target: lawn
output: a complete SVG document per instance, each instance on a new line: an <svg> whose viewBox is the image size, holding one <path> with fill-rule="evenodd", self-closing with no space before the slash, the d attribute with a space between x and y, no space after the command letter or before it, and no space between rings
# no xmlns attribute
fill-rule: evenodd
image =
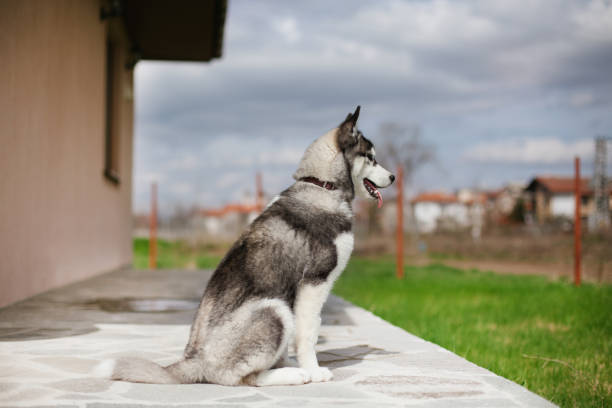
<svg viewBox="0 0 612 408"><path fill-rule="evenodd" d="M505 275L475 271L465 271L438 264L422 267L406 267L404 280L395 279L395 265L390 258L369 259L353 257L334 289L335 293L420 337L440 345L491 371L516 382L563 407L612 407L612 285L583 284L579 289L564 281L552 281L544 277ZM195 249L179 242L159 241L158 268L213 267L221 260L222 250ZM148 268L148 239L134 239L134 267Z"/></svg>
<svg viewBox="0 0 612 408"><path fill-rule="evenodd" d="M477 364L518 383L563 407L597 407L612 406L612 285L587 285L576 288L566 282L531 276L511 276L475 271L464 271L437 264L424 267L406 267L404 280L395 279L394 263L389 259L353 259L333 289L335 293L420 337L440 345Z"/></svg>
<svg viewBox="0 0 612 408"><path fill-rule="evenodd" d="M214 268L221 259L221 254L218 247L213 251L208 248L193 248L180 241L174 241L158 240L157 259L157 268L161 269L174 268L198 268L203 269ZM147 269L149 266L149 240L145 238L134 238L133 243L133 266L137 269Z"/></svg>

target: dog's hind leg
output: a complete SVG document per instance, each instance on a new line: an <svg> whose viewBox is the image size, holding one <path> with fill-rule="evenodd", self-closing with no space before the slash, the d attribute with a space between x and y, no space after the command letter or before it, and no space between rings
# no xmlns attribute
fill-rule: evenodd
<svg viewBox="0 0 612 408"><path fill-rule="evenodd" d="M283 384L302 384L308 381L308 375L304 370L288 369L270 370L281 358L287 348L288 342L293 332L293 315L288 305L279 299L264 299L246 303L237 310L229 321L218 327L209 329L207 340L200 351L205 361L205 378L210 382L225 385L249 384L254 385ZM285 379L281 381L284 375Z"/></svg>

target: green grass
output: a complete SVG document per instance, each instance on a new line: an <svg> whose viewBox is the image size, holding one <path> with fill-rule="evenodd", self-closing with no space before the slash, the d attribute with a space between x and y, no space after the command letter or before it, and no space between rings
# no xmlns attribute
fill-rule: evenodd
<svg viewBox="0 0 612 408"><path fill-rule="evenodd" d="M217 266L221 259L222 258L216 255L204 254L199 254L196 258L196 264L197 268L204 269L213 269Z"/></svg>
<svg viewBox="0 0 612 408"><path fill-rule="evenodd" d="M210 253L202 249L192 248L179 241L172 241L158 240L157 259L157 268L161 269L170 268L182 268L195 267L205 269L210 269L215 268L221 258L219 255ZM137 269L147 269L149 266L149 240L145 238L134 238L133 243L133 267Z"/></svg>
<svg viewBox="0 0 612 408"><path fill-rule="evenodd" d="M427 267L405 267L405 279L397 281L393 262L388 259L353 259L335 286L335 293L420 337L438 344L464 357L469 360L519 384L563 407L612 407L612 285L586 285L576 288L564 281L551 281L542 277L500 275L476 271L464 271L440 265L431 265Z"/></svg>
<svg viewBox="0 0 612 408"><path fill-rule="evenodd" d="M464 271L440 265L424 267L406 267L404 280L395 279L395 264L388 258L364 259L354 257L335 286L335 293L420 337L438 344L502 376L518 383L563 407L612 407L612 285L586 285L576 288L564 281L552 281L542 277L501 275L475 271ZM222 257L223 248L191 248L182 243L159 240L158 268L214 268ZM134 268L148 268L148 239L134 239Z"/></svg>

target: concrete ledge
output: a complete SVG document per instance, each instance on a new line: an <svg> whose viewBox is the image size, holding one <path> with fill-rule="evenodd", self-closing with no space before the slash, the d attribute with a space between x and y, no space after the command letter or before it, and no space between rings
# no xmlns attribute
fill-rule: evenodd
<svg viewBox="0 0 612 408"><path fill-rule="evenodd" d="M187 407L261 407L276 406L333 407L337 406L370 407L550 407L554 405L520 386L471 363L440 347L416 337L337 297L331 297L325 306L321 334L317 347L319 362L333 371L334 378L331 382L289 387L227 387L208 384L186 385L153 385L116 382L90 377L89 372L101 360L127 354L148 358L163 364L176 361L181 355L189 333L189 326L203 288L211 271L128 271L112 273L41 295L0 310L0 406L58 406L90 408L164 406Z"/></svg>

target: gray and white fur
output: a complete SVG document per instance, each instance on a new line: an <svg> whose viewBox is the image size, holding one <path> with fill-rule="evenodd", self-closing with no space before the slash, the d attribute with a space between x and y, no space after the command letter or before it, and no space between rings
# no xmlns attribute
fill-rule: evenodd
<svg viewBox="0 0 612 408"><path fill-rule="evenodd" d="M165 367L143 359L125 358L103 362L96 371L113 379L135 382L172 384L185 383L213 383L225 385L288 385L331 380L333 374L326 368L319 366L314 349L318 336L321 309L335 281L345 267L353 248L352 219L352 202L356 195L372 199L381 199L376 188L388 187L395 177L376 162L374 147L355 126L360 112L358 107L339 126L314 141L307 149L294 176L296 182L280 194L245 231L219 264L207 286L191 328L190 336L182 360ZM286 358L289 342L294 342L297 359L297 365ZM333 183L330 189L312 181Z"/></svg>

